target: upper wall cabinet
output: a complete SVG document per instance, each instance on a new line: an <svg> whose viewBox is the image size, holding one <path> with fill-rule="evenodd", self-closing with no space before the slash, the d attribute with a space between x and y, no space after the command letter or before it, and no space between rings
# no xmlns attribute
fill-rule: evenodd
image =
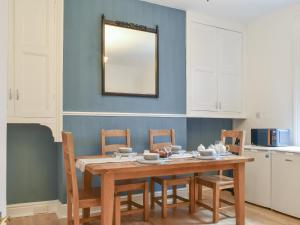
<svg viewBox="0 0 300 225"><path fill-rule="evenodd" d="M55 140L60 142L60 136L62 116L62 52L63 18L63 0L12 0L10 3L10 68L10 73L8 81L8 123L38 123L50 127L52 131Z"/></svg>
<svg viewBox="0 0 300 225"><path fill-rule="evenodd" d="M218 25L214 26L199 18L194 17L188 14L187 21L187 117L194 117L230 118L245 118L244 107L244 98L245 94L243 90L244 81L243 70L243 33L222 28Z"/></svg>

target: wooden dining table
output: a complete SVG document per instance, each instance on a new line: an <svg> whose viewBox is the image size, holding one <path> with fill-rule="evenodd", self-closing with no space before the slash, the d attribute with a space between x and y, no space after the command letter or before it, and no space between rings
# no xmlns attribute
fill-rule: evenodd
<svg viewBox="0 0 300 225"><path fill-rule="evenodd" d="M115 180L122 180L151 177L156 176L162 176L186 174L201 173L210 171L229 170L233 170L234 184L235 211L236 217L236 225L245 225L245 164L248 162L254 161L254 159L249 157L232 155L215 160L203 160L191 158L192 159L174 159L166 163L160 164L143 164L139 162L106 163L90 164L85 166L84 176L83 180L84 184L84 189L89 190L92 184L92 176L101 176L101 225L113 225L114 194L115 190ZM89 156L83 158L100 158L106 156ZM85 210L83 213L83 217L87 216L90 212Z"/></svg>

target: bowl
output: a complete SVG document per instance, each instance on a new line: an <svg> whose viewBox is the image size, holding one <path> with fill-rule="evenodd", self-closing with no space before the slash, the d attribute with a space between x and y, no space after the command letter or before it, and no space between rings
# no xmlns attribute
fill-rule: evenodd
<svg viewBox="0 0 300 225"><path fill-rule="evenodd" d="M213 149L205 149L207 150L199 151L199 152L201 156L215 156L216 155L216 151Z"/></svg>
<svg viewBox="0 0 300 225"><path fill-rule="evenodd" d="M171 150L174 151L178 151L182 149L182 146L177 145L173 145L172 147L171 145Z"/></svg>
<svg viewBox="0 0 300 225"><path fill-rule="evenodd" d="M158 160L159 158L159 154L157 153L144 153L143 155L145 160Z"/></svg>
<svg viewBox="0 0 300 225"><path fill-rule="evenodd" d="M131 153L132 152L132 148L128 147L121 147L117 150L121 153Z"/></svg>

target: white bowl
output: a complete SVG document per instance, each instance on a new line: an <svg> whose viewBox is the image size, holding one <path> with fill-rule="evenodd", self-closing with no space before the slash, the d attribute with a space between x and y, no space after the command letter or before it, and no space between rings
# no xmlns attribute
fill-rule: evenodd
<svg viewBox="0 0 300 225"><path fill-rule="evenodd" d="M173 145L172 147L171 145L171 150L174 151L178 151L182 149L182 146L177 145Z"/></svg>
<svg viewBox="0 0 300 225"><path fill-rule="evenodd" d="M121 147L117 150L121 153L131 153L132 152L132 148L128 147Z"/></svg>
<svg viewBox="0 0 300 225"><path fill-rule="evenodd" d="M145 160L158 160L159 158L159 154L157 153L144 153L143 155Z"/></svg>
<svg viewBox="0 0 300 225"><path fill-rule="evenodd" d="M215 156L216 155L216 151L213 149L205 149L207 150L199 151L201 157L202 156Z"/></svg>

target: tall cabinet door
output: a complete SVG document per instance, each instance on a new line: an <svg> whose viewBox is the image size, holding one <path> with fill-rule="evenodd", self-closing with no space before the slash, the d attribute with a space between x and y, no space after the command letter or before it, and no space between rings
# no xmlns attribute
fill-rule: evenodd
<svg viewBox="0 0 300 225"><path fill-rule="evenodd" d="M14 0L15 7L14 16L14 24L15 28L14 33L14 40L15 48L14 52L15 84L15 115L21 117L51 117L55 116L55 72L53 71L54 65L54 56L53 52L55 48L54 9L55 0Z"/></svg>
<svg viewBox="0 0 300 225"><path fill-rule="evenodd" d="M271 207L271 163L270 152L266 151L246 150L244 154L249 157L253 157L256 161L246 164L246 193L245 197L247 202L253 203L259 205L269 208Z"/></svg>
<svg viewBox="0 0 300 225"><path fill-rule="evenodd" d="M242 100L243 96L241 96L242 92L243 85L242 78L242 34L237 32L227 30L219 29L218 34L220 48L219 68L219 84L220 88L219 97L219 107L221 111L226 112L236 112L238 113L242 111Z"/></svg>
<svg viewBox="0 0 300 225"><path fill-rule="evenodd" d="M300 154L282 153L273 153L272 156L272 209L284 213L300 218L300 197L299 193L300 189L300 173L299 175L300 167Z"/></svg>
<svg viewBox="0 0 300 225"><path fill-rule="evenodd" d="M190 41L189 43L190 55L190 76L188 91L189 97L189 102L188 104L191 111L217 111L218 91L218 80L216 68L217 62L217 29L214 27L203 25L196 22L192 22L190 29Z"/></svg>

